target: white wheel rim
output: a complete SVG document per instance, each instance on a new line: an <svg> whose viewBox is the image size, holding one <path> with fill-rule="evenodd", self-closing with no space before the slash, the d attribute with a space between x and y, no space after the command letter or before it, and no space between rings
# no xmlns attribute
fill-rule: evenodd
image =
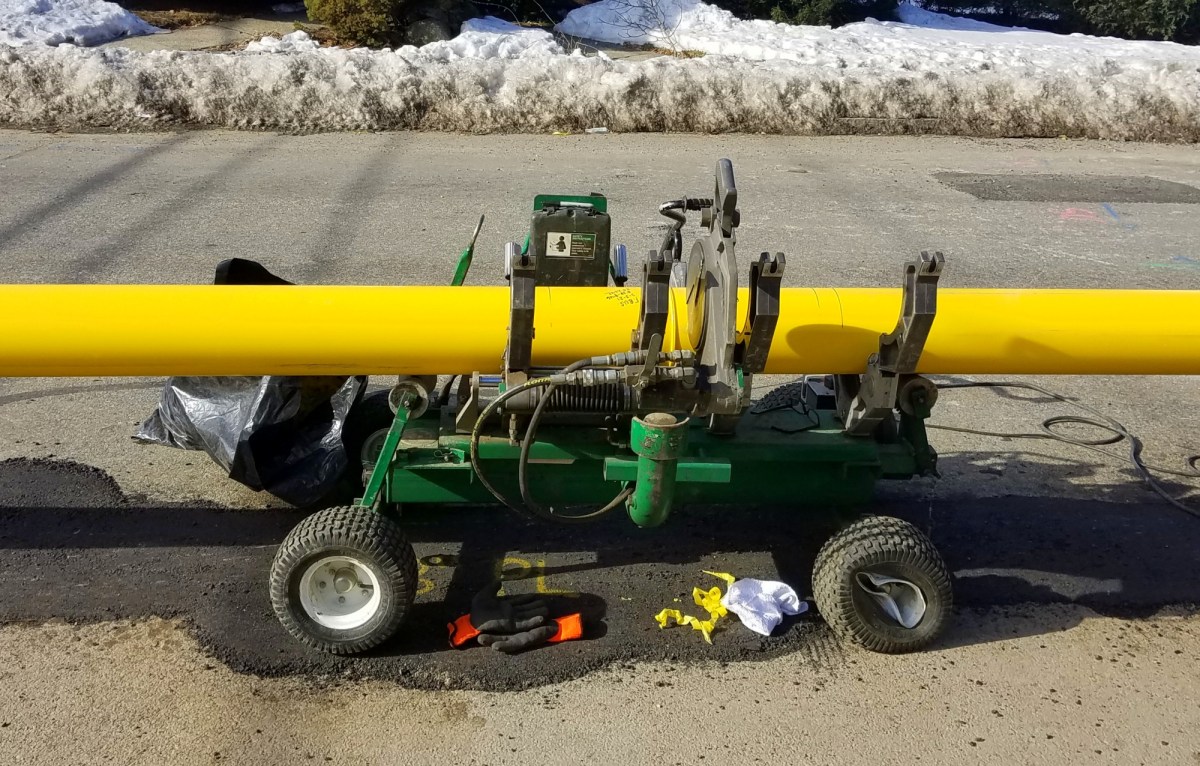
<svg viewBox="0 0 1200 766"><path fill-rule="evenodd" d="M380 610L381 598L379 582L374 573L358 559L340 555L321 558L309 566L302 575L299 585L299 601L308 617L323 627L338 630L350 630L366 624Z"/></svg>

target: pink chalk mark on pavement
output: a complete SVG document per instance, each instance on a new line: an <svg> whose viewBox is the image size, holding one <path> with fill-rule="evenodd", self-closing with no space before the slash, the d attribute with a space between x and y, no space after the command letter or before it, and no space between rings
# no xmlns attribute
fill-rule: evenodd
<svg viewBox="0 0 1200 766"><path fill-rule="evenodd" d="M1059 217L1059 221L1076 220L1094 222L1103 222L1103 220L1095 211L1084 208L1068 208L1060 212Z"/></svg>

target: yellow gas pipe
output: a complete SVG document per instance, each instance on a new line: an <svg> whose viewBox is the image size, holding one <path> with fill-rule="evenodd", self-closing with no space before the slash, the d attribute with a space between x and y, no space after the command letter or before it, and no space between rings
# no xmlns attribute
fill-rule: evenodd
<svg viewBox="0 0 1200 766"><path fill-rule="evenodd" d="M389 374L427 375L499 370L507 336L509 294L507 287L337 287L0 285L0 376L93 376ZM938 290L938 313L917 369L922 373L958 374L1200 374L1200 291L946 289ZM766 373L862 373L867 356L877 349L879 335L894 328L900 309L900 289L787 288L782 291L780 317ZM638 318L640 290L627 288L537 288L533 363L548 366L627 349ZM675 290L665 350L687 343L682 291ZM743 289L738 302L743 315L749 302Z"/></svg>

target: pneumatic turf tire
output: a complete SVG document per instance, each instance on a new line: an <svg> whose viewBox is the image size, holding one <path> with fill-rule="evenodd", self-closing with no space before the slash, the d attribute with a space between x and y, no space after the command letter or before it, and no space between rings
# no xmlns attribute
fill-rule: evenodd
<svg viewBox="0 0 1200 766"><path fill-rule="evenodd" d="M356 654L378 646L396 633L414 602L418 568L413 550L397 522L369 509L351 506L322 510L304 519L291 531L276 553L270 572L270 598L274 612L287 631L308 646L334 654Z"/></svg>
<svg viewBox="0 0 1200 766"><path fill-rule="evenodd" d="M944 562L927 536L909 522L887 516L870 516L854 522L830 538L818 553L813 569L813 590L818 609L828 624L840 638L876 652L901 653L921 649L936 639L947 624L952 607L952 590L950 577ZM915 624L906 627L889 615L869 590L881 591L873 582L883 578L904 581L894 592L901 594L912 594L911 586L918 588L923 599L923 613Z"/></svg>

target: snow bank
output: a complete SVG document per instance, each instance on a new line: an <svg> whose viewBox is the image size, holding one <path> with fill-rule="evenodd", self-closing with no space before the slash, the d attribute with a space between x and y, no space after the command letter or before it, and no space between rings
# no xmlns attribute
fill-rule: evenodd
<svg viewBox="0 0 1200 766"><path fill-rule="evenodd" d="M485 59L510 59L525 56L529 57L560 55L564 52L551 34L542 29L523 27L491 17L469 20L463 24L460 35L450 40L433 42L421 47L405 46L397 50L398 55L429 61L449 61L466 58ZM302 53L322 50L319 44L303 31L296 31L279 38L265 37L248 45L245 50L250 53ZM371 54L367 49L359 49L358 53Z"/></svg>
<svg viewBox="0 0 1200 766"><path fill-rule="evenodd" d="M977 136L1068 136L1144 140L1200 140L1200 49L1163 43L1137 43L1008 31L998 34L977 28L949 30L901 23L865 23L837 29L780 27L769 22L740 22L693 1L671 0L730 26L726 53L691 60L665 57L633 62L566 53L547 32L488 20L470 22L462 36L448 42L382 51L321 48L299 33L260 42L252 51L224 54L26 46L0 49L0 123L32 127L145 129L186 125L302 131L414 129L483 132L545 132L607 126L611 131L754 132L796 134L933 132ZM1019 41L1006 48L995 37Z"/></svg>
<svg viewBox="0 0 1200 766"><path fill-rule="evenodd" d="M908 73L931 72L947 75L997 70L1014 76L1041 76L1072 71L1086 72L1109 61L1126 68L1169 71L1174 67L1200 68L1200 48L1170 43L1128 41L1079 35L1067 35L1003 26L927 11L907 1L898 5L899 22L866 21L837 28L787 25L763 20L742 21L729 12L697 0L656 0L648 4L635 0L604 0L573 10L557 28L564 33L608 43L650 44L670 49L691 50L758 61L785 60L834 70Z"/></svg>
<svg viewBox="0 0 1200 766"><path fill-rule="evenodd" d="M67 43L84 46L91 46L122 37L150 34L160 31L114 3L101 0L0 0L0 44L17 45L32 43L55 45Z"/></svg>
<svg viewBox="0 0 1200 766"><path fill-rule="evenodd" d="M1008 27L980 21L962 16L939 13L927 10L912 1L898 4L896 14L898 19L905 24L932 29L997 33L1006 33L1016 31L1032 31L1022 27ZM977 10L995 13L995 8L985 7Z"/></svg>

